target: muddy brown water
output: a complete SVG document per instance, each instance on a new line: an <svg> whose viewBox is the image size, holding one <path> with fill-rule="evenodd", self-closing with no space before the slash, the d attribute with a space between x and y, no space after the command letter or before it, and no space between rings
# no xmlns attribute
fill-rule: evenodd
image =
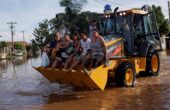
<svg viewBox="0 0 170 110"><path fill-rule="evenodd" d="M170 50L165 51L161 52L161 66L160 75L157 77L141 77L137 79L137 83L136 87L132 88L127 88L107 87L105 91L93 90L88 90L80 88L76 88L72 86L69 86L57 84L53 84L49 82L40 74L31 67L40 65L40 57L36 58L28 59L19 57L14 60L6 60L0 61L0 110L170 110Z"/></svg>

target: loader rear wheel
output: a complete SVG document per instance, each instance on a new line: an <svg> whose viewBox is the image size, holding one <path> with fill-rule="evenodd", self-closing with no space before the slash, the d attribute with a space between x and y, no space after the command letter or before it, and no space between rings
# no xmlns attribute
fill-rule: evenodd
<svg viewBox="0 0 170 110"><path fill-rule="evenodd" d="M132 64L128 62L122 62L118 67L115 74L115 82L117 86L124 87L134 87L135 83L136 76L135 71L135 70Z"/></svg>
<svg viewBox="0 0 170 110"><path fill-rule="evenodd" d="M159 56L157 51L149 50L151 51L148 51L147 59L146 66L146 70L145 74L147 74L147 76L158 76L159 74L160 65L160 61Z"/></svg>

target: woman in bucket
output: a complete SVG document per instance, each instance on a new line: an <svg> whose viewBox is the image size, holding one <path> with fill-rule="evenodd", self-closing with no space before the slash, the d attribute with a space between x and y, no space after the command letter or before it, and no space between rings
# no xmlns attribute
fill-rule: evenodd
<svg viewBox="0 0 170 110"><path fill-rule="evenodd" d="M91 45L92 53L92 62L93 68L97 68L95 67L99 66L99 64L103 63L103 60L104 62L107 58L107 49L105 44L104 41L103 37L99 35L99 33L96 28L94 31L93 29L93 36Z"/></svg>
<svg viewBox="0 0 170 110"><path fill-rule="evenodd" d="M91 43L91 52L90 57L85 58L89 60L85 60L84 63L84 65L86 65L90 63L91 63L89 69L85 68L83 68L84 72L88 74L90 74L92 69L92 68L96 68L97 67L101 64L104 64L104 62L106 67L107 65L107 49L105 44L104 41L103 37L99 35L98 31L96 30L98 29L94 29L93 31L93 35Z"/></svg>

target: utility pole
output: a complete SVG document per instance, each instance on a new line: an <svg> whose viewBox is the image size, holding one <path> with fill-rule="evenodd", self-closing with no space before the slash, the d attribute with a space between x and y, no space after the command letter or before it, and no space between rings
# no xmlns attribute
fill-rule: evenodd
<svg viewBox="0 0 170 110"><path fill-rule="evenodd" d="M170 21L170 1L168 0L168 9L169 19L169 23Z"/></svg>
<svg viewBox="0 0 170 110"><path fill-rule="evenodd" d="M11 29L11 33L12 43L12 55L13 53L14 47L14 43L13 39L14 35L14 30L15 26L14 25L18 23L16 22L8 22L7 24L11 25L10 26L9 28Z"/></svg>
<svg viewBox="0 0 170 110"><path fill-rule="evenodd" d="M20 31L23 33L23 37L24 49L26 50L25 37L25 31Z"/></svg>

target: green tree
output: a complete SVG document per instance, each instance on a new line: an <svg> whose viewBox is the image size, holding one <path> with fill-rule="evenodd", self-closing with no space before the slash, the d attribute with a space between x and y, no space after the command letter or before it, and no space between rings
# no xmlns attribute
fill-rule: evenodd
<svg viewBox="0 0 170 110"><path fill-rule="evenodd" d="M18 43L14 43L14 48L17 49L22 50L23 48L23 46L22 45Z"/></svg>
<svg viewBox="0 0 170 110"><path fill-rule="evenodd" d="M99 20L101 15L97 13L86 11L88 12L83 12L77 15L79 16L76 18L76 22L75 23L78 28L78 32L84 31L88 31L89 23L89 21L95 20L98 21Z"/></svg>
<svg viewBox="0 0 170 110"><path fill-rule="evenodd" d="M27 51L32 51L34 56L37 56L37 52L39 49L35 42L33 41L35 40L32 40L32 44L33 45L29 46L26 47Z"/></svg>
<svg viewBox="0 0 170 110"><path fill-rule="evenodd" d="M169 25L169 21L167 19L165 20L164 21L160 26L159 30L161 34L165 34L165 35L169 33L170 30Z"/></svg>
<svg viewBox="0 0 170 110"><path fill-rule="evenodd" d="M42 49L43 46L50 42L52 38L50 32L49 27L49 23L48 25L49 21L46 19L44 20L43 21L39 23L38 28L35 28L34 32L33 33L34 37L35 35L35 39L31 40L33 41L31 42L39 48Z"/></svg>
<svg viewBox="0 0 170 110"><path fill-rule="evenodd" d="M62 23L66 26L64 27L67 27L70 32L73 33L76 29L77 31L76 20L76 19L78 15L86 4L87 4L87 0L60 0L59 2L60 6L65 8L65 16Z"/></svg>
<svg viewBox="0 0 170 110"><path fill-rule="evenodd" d="M75 22L76 28L77 26L77 30L80 34L80 32L88 29L88 23L89 25L88 20L88 18L85 14L81 13L82 14L79 14ZM81 22L80 23L80 21L81 21Z"/></svg>
<svg viewBox="0 0 170 110"><path fill-rule="evenodd" d="M60 0L59 2L60 6L64 7L65 9L65 13L71 15L72 14L76 14L74 15L78 14L82 9L84 5L85 6L87 2L87 0Z"/></svg>
<svg viewBox="0 0 170 110"><path fill-rule="evenodd" d="M31 45L27 45L26 48L27 52L31 50L32 48L32 46Z"/></svg>
<svg viewBox="0 0 170 110"><path fill-rule="evenodd" d="M162 8L159 6L152 5L152 9L155 13L156 18L158 23L159 28L160 26L163 22L164 22L165 18L162 11Z"/></svg>
<svg viewBox="0 0 170 110"><path fill-rule="evenodd" d="M164 14L163 16L162 8L159 6L152 5L152 11L156 12L155 13L156 18L157 20L159 31L161 35L165 34L166 36L167 32L168 34L170 30L169 27L169 23L167 19L166 21Z"/></svg>
<svg viewBox="0 0 170 110"><path fill-rule="evenodd" d="M7 43L5 41L1 41L0 44L0 48L2 48L7 47Z"/></svg>
<svg viewBox="0 0 170 110"><path fill-rule="evenodd" d="M84 12L82 12L76 15L77 16L74 20L66 22L65 21L67 15L64 13L62 13L56 14L56 17L50 20L49 23L50 27L50 31L54 32L53 33L61 29L68 27L69 24L69 30L72 34L75 31L79 32L80 34L80 32L85 30L86 31L88 30L89 22L90 21L94 20L94 19L98 21L99 20L101 15L100 14L88 11Z"/></svg>
<svg viewBox="0 0 170 110"><path fill-rule="evenodd" d="M51 30L53 34L54 33L59 30L62 26L64 22L65 16L66 16L65 13L58 13L60 14L56 14L56 17L51 19L50 21L49 19L50 32Z"/></svg>

